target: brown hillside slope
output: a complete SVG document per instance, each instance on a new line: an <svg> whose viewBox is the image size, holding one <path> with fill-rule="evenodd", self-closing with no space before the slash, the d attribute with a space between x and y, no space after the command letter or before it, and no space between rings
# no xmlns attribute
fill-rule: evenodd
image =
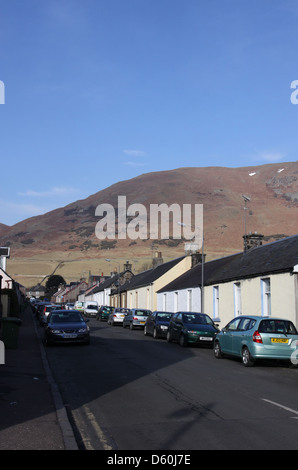
<svg viewBox="0 0 298 470"><path fill-rule="evenodd" d="M44 275L51 273L60 261L65 261L56 273L63 275L69 280L78 279L82 274L90 271L94 274L107 273L112 265L104 261L107 257L121 263L127 259L134 260L134 269L140 271L144 262L149 262L152 255L152 240L129 240L101 241L95 237L95 227L100 218L95 216L95 209L99 204L108 203L117 209L118 196L127 196L127 207L133 203L143 204L149 213L149 206L154 203L179 204L203 204L205 251L209 259L237 252L242 249L244 230L244 211L246 215L247 232L258 232L265 235L265 242L298 233L298 162L278 164L269 164L255 167L233 168L215 167L193 168L183 168L167 171L148 173L113 185L91 196L45 214L27 219L11 227L0 228L0 246L11 246L11 258L7 264L7 270L17 280L25 285L33 285ZM184 242L169 240L155 240L156 250L162 252L164 259L169 259L182 254L184 249ZM243 194L248 195L251 199L245 212Z"/></svg>

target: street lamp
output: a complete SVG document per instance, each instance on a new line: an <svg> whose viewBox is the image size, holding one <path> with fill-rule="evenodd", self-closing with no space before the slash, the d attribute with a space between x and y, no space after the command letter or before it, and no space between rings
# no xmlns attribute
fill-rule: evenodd
<svg viewBox="0 0 298 470"><path fill-rule="evenodd" d="M121 301L120 294L120 263L118 262L117 261L118 265L118 279L117 296L117 307L118 307L122 306L120 305ZM105 261L109 262L114 261L116 260L109 259L105 259Z"/></svg>
<svg viewBox="0 0 298 470"><path fill-rule="evenodd" d="M202 229L202 251L201 270L201 312L204 312L204 232ZM186 226L186 224L182 222L178 222L178 225L182 226Z"/></svg>
<svg viewBox="0 0 298 470"><path fill-rule="evenodd" d="M242 195L242 197L244 200L244 223L245 227L244 242L244 252L248 251L247 250L247 241L246 224L246 212L247 208L246 204L252 199L248 196L244 195Z"/></svg>

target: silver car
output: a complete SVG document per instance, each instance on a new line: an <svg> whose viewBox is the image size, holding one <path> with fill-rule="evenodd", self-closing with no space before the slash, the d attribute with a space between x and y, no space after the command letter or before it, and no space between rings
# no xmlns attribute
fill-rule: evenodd
<svg viewBox="0 0 298 470"><path fill-rule="evenodd" d="M126 315L130 313L130 309L126 308L118 307L119 308L115 308L113 312L109 315L108 324L114 326L117 324L122 324L124 319Z"/></svg>
<svg viewBox="0 0 298 470"><path fill-rule="evenodd" d="M143 309L131 309L131 312L124 317L123 322L123 328L128 327L132 330L136 327L139 327L144 328L146 321L148 316L152 313L151 310Z"/></svg>

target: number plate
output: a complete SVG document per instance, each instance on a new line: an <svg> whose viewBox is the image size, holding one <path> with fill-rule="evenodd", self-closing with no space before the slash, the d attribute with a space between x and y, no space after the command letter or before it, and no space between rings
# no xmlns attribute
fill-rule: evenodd
<svg viewBox="0 0 298 470"><path fill-rule="evenodd" d="M77 336L76 334L64 333L63 336L63 338L69 338L67 339L76 338Z"/></svg>
<svg viewBox="0 0 298 470"><path fill-rule="evenodd" d="M211 337L200 337L199 339L202 341L211 341L214 339Z"/></svg>
<svg viewBox="0 0 298 470"><path fill-rule="evenodd" d="M288 339L284 338L271 338L271 342L274 343L282 343L286 344L288 343Z"/></svg>

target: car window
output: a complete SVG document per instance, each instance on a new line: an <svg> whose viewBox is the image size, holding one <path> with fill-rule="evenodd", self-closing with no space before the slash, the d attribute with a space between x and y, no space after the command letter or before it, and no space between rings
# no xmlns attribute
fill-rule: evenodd
<svg viewBox="0 0 298 470"><path fill-rule="evenodd" d="M167 321L170 320L172 315L168 313L159 313L156 315L156 319L161 320Z"/></svg>
<svg viewBox="0 0 298 470"><path fill-rule="evenodd" d="M259 332L265 333L284 334L289 334L296 335L298 334L296 329L293 323L287 320L270 319L266 319L261 321L259 327Z"/></svg>
<svg viewBox="0 0 298 470"><path fill-rule="evenodd" d="M256 320L249 318L242 318L240 322L238 328L238 330L245 331L250 329L255 325L256 321Z"/></svg>
<svg viewBox="0 0 298 470"><path fill-rule="evenodd" d="M241 320L241 318L235 318L237 319L233 319L226 327L226 330L232 331L236 331L237 330Z"/></svg>

